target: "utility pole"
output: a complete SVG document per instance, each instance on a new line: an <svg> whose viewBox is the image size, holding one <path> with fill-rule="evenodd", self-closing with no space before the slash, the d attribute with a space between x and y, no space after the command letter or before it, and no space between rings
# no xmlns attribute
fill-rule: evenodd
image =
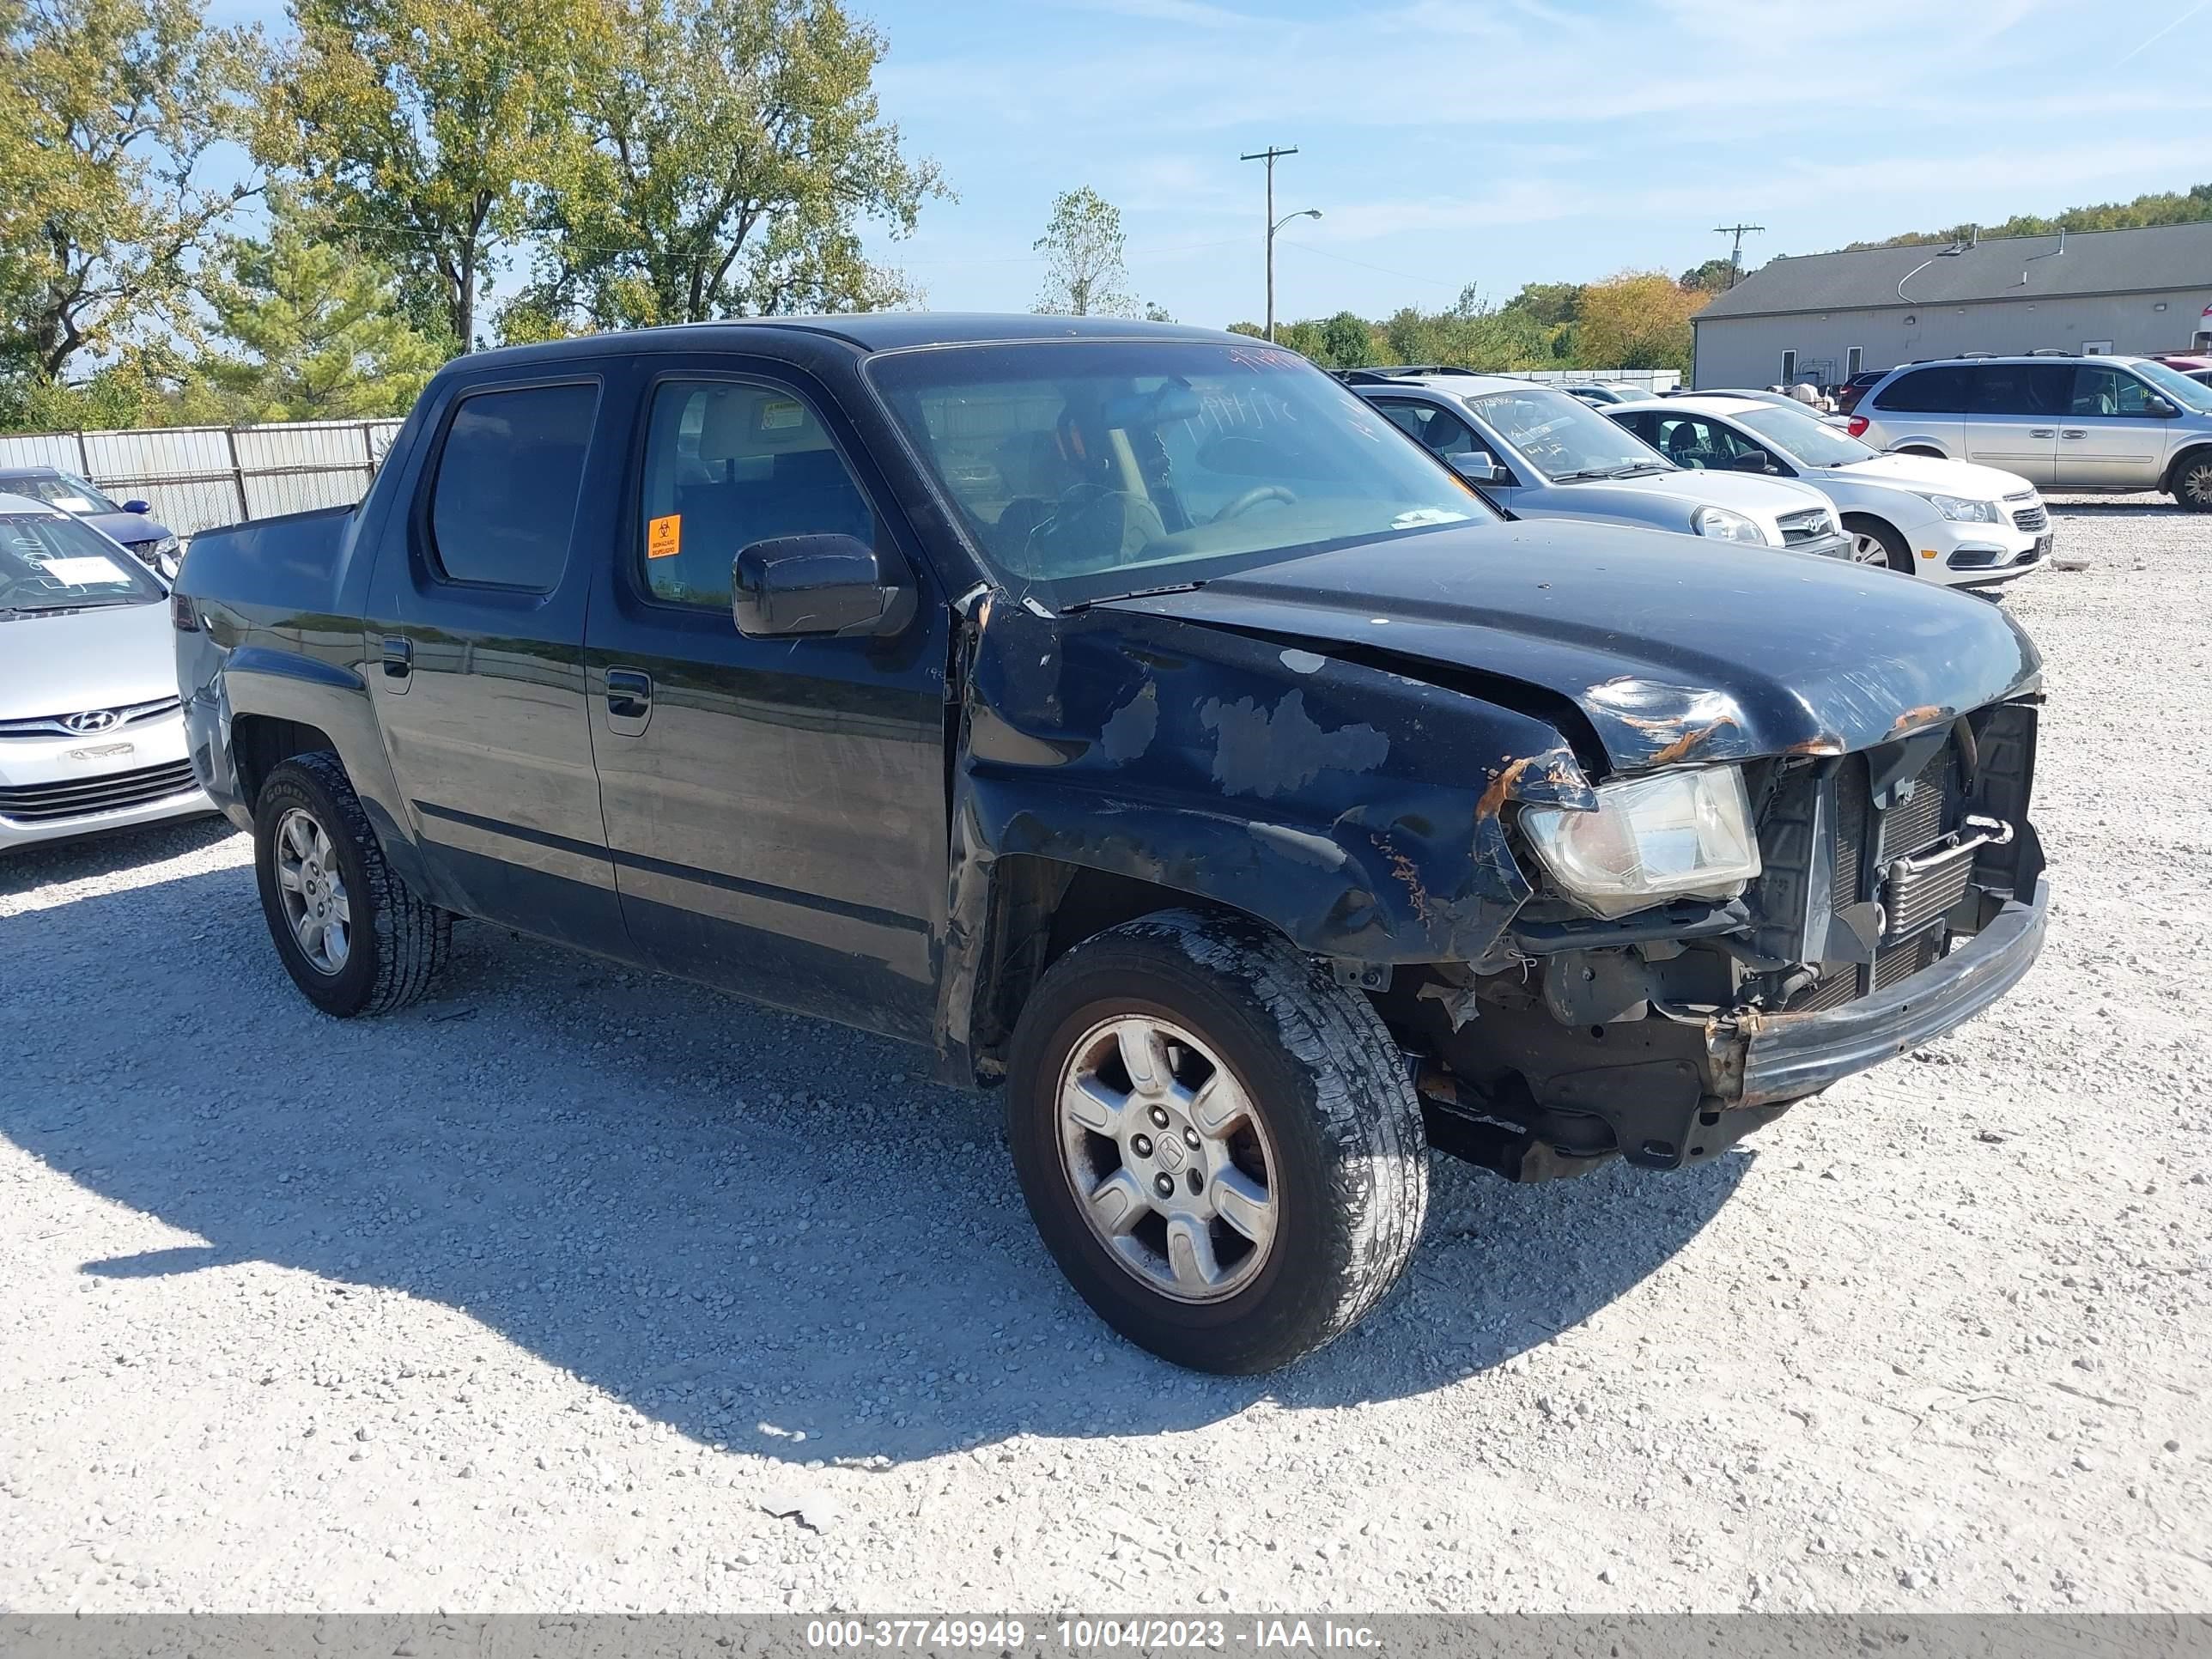
<svg viewBox="0 0 2212 1659"><path fill-rule="evenodd" d="M1729 234L1733 237L1729 287L1732 289L1740 276L1741 243L1745 234L1764 233L1765 227L1740 223L1733 226L1714 228L1714 234Z"/></svg>
<svg viewBox="0 0 2212 1659"><path fill-rule="evenodd" d="M1263 160L1266 164L1265 262L1267 297L1266 307L1266 337L1271 343L1274 339L1274 290L1273 246L1277 223L1273 212L1273 172L1277 159L1298 154L1297 147L1271 146L1262 151L1242 155L1239 161Z"/></svg>

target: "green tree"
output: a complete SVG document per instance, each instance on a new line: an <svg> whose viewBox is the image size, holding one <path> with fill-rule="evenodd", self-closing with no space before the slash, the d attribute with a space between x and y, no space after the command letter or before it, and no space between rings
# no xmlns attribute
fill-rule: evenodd
<svg viewBox="0 0 2212 1659"><path fill-rule="evenodd" d="M1503 309L1523 315L1541 327L1554 328L1573 323L1577 318L1583 285L1564 283L1527 283Z"/></svg>
<svg viewBox="0 0 2212 1659"><path fill-rule="evenodd" d="M2106 203L2064 210L2051 216L2019 215L1991 226L1958 225L1945 230L1913 232L1877 240L1850 243L1841 251L1905 246L1947 245L1973 239L2053 235L2062 230L2079 232L2147 228L2212 220L2212 184L2197 184L2183 191L2148 192L2124 203Z"/></svg>
<svg viewBox="0 0 2212 1659"><path fill-rule="evenodd" d="M198 260L240 203L262 187L257 173L222 184L209 179L210 152L224 141L250 138L263 47L256 30L207 28L198 0L0 0L6 43L0 64L0 353L32 381L56 383L82 357L110 357L192 326L188 290Z"/></svg>
<svg viewBox="0 0 2212 1659"><path fill-rule="evenodd" d="M395 269L416 326L446 333L464 350L476 343L481 290L498 243L523 233L531 188L562 172L574 137L570 119L575 60L596 50L601 34L587 0L291 0L298 38L272 101L283 119L264 136L264 155L299 166L310 201L353 246Z"/></svg>
<svg viewBox="0 0 2212 1659"><path fill-rule="evenodd" d="M535 281L501 331L512 337L565 328L573 319L595 327L630 326L749 314L877 309L915 301L904 276L865 258L859 233L863 222L887 223L895 236L912 232L924 201L946 193L935 164L904 155L897 127L882 118L872 81L886 50L881 35L834 0L592 0L598 15L578 82L575 143L539 191L532 226L544 240Z"/></svg>
<svg viewBox="0 0 2212 1659"><path fill-rule="evenodd" d="M1716 256L1681 273L1677 284L1685 290L1716 294L1726 291L1731 285L1735 268L1730 258Z"/></svg>
<svg viewBox="0 0 2212 1659"><path fill-rule="evenodd" d="M202 377L216 391L225 419L240 422L371 417L404 413L447 355L443 343L416 332L397 303L392 272L329 240L317 240L291 211L279 211L264 241L234 240L227 247L226 272L208 285L208 300L222 334L240 349L235 353L209 357L201 366Z"/></svg>
<svg viewBox="0 0 2212 1659"><path fill-rule="evenodd" d="M1369 323L1346 309L1330 317L1322 325L1322 361L1325 366L1337 370L1367 367L1376 361L1375 342Z"/></svg>
<svg viewBox="0 0 2212 1659"><path fill-rule="evenodd" d="M1118 210L1086 185L1057 196L1046 232L1032 246L1047 262L1046 279L1034 310L1050 314L1123 316L1135 314L1135 303L1123 289L1127 276L1123 258L1125 239Z"/></svg>

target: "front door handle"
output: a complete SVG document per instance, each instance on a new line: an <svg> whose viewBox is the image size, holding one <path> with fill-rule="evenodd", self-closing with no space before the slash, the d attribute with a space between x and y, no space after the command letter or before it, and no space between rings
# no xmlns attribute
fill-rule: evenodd
<svg viewBox="0 0 2212 1659"><path fill-rule="evenodd" d="M650 676L641 671L611 667L605 675L605 697L611 730L621 734L634 735L643 732L651 714L653 685Z"/></svg>
<svg viewBox="0 0 2212 1659"><path fill-rule="evenodd" d="M2085 439L2089 435L2087 430L2082 428L2063 428L2059 434L2062 439L2071 440L2079 440Z"/></svg>
<svg viewBox="0 0 2212 1659"><path fill-rule="evenodd" d="M411 682L412 641L404 636L387 636L381 641L381 653L383 674L388 690L395 694L404 694Z"/></svg>

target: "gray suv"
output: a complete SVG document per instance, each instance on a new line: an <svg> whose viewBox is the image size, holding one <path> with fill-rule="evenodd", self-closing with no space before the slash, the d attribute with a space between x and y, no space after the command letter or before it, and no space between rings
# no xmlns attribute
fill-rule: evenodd
<svg viewBox="0 0 2212 1659"><path fill-rule="evenodd" d="M1851 434L1879 449L1971 461L2009 471L2041 489L2084 492L2168 491L2185 507L2212 512L2212 389L2154 360L2134 357L2045 356L1964 359L1908 364L1893 370L1861 398L1849 423Z"/></svg>

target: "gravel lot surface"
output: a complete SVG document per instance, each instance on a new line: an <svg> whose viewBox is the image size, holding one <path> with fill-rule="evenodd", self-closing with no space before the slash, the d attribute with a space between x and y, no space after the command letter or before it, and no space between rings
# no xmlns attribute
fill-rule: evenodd
<svg viewBox="0 0 2212 1659"><path fill-rule="evenodd" d="M1240 1383L1182 1375L1110 1337L1064 1285L1033 1236L1000 1141L997 1101L926 1085L907 1050L471 925L430 1001L384 1022L331 1023L293 992L264 936L243 839L211 823L10 859L0 872L0 1608L56 1609L2208 1609L2212 1601L2212 520L2154 504L2068 504L2059 547L2090 568L2039 574L2011 602L2051 660L2037 812L2058 894L2049 949L2028 981L1978 1024L1796 1110L1729 1158L1688 1175L1607 1174L1534 1189L1441 1167L1433 1228L1403 1295L1316 1360L1279 1377Z"/></svg>

